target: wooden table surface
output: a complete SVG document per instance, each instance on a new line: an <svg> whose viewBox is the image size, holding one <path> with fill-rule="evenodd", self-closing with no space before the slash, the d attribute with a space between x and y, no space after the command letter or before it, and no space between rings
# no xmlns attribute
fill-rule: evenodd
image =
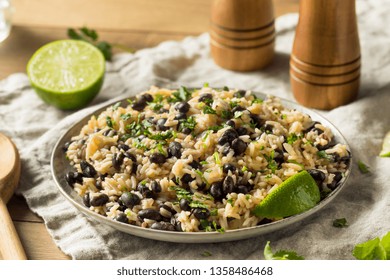
<svg viewBox="0 0 390 280"><path fill-rule="evenodd" d="M10 35L0 46L0 80L16 72L25 72L26 63L36 49L44 44L54 40L66 38L66 31L68 27L80 27L85 26L96 29L102 40L137 49L152 47L166 40L179 40L190 35L196 35L208 31L210 8L212 1L208 0L65 0L13 0L15 11L12 30ZM46 260L59 259L70 259L55 244L48 232L42 219L33 213L29 209L23 197L15 196L9 202L8 207L12 218L26 252L28 259L42 259ZM291 12L297 12L299 0L274 0L275 12L276 16Z"/></svg>

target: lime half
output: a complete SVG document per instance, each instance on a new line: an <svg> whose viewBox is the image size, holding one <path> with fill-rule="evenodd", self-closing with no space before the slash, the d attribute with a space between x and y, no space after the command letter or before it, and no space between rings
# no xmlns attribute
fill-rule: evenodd
<svg viewBox="0 0 390 280"><path fill-rule="evenodd" d="M270 218L281 218L290 216L301 213L317 205L320 200L320 191L315 181L307 171L302 171L290 177L273 190L255 207L254 214L261 217Z"/></svg>
<svg viewBox="0 0 390 280"><path fill-rule="evenodd" d="M77 109L83 107L89 103L96 95L100 91L103 81L105 69L105 60L100 50L88 43L76 40L58 40L45 45L36 51L29 61L27 67L27 73L32 86L40 97L47 103L55 106L61 109Z"/></svg>
<svg viewBox="0 0 390 280"><path fill-rule="evenodd" d="M380 157L390 157L390 130L385 136L383 142L382 149L380 153Z"/></svg>

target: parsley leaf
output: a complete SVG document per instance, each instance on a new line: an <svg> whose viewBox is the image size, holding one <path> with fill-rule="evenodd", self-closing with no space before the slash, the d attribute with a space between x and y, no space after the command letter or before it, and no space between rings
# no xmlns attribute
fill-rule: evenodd
<svg viewBox="0 0 390 280"><path fill-rule="evenodd" d="M359 159L358 163L358 167L361 173L365 174L370 172L369 167L361 161Z"/></svg>
<svg viewBox="0 0 390 280"><path fill-rule="evenodd" d="M341 218L339 219L335 219L333 222L333 226L338 228L347 227L348 225L347 220L345 218Z"/></svg>
<svg viewBox="0 0 390 280"><path fill-rule="evenodd" d="M304 260L304 257L298 255L297 253L293 251L289 251L281 250L276 252L275 254L273 253L270 245L270 241L267 241L266 245L264 249L264 256L266 260Z"/></svg>
<svg viewBox="0 0 390 280"><path fill-rule="evenodd" d="M390 260L390 231L381 239L377 237L360 244L356 245L353 251L353 255L356 259L363 260Z"/></svg>

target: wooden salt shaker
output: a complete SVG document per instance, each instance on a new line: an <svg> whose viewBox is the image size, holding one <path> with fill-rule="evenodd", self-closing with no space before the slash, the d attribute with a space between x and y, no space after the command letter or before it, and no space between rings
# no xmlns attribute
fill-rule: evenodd
<svg viewBox="0 0 390 280"><path fill-rule="evenodd" d="M214 0L211 12L210 41L211 54L216 64L227 69L237 71L252 71L260 69L266 66L272 61L274 54L275 36L274 19L273 4L272 0Z"/></svg>
<svg viewBox="0 0 390 280"><path fill-rule="evenodd" d="M290 63L290 78L292 90L297 101L305 106L320 109L331 109L351 102L357 97L360 80L360 48L354 0L300 0L299 20L296 32Z"/></svg>

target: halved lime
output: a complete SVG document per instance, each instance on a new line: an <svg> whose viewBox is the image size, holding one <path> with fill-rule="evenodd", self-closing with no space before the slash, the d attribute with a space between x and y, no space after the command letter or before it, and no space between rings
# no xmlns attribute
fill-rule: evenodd
<svg viewBox="0 0 390 280"><path fill-rule="evenodd" d="M385 136L383 142L382 149L380 153L380 157L390 157L390 130Z"/></svg>
<svg viewBox="0 0 390 280"><path fill-rule="evenodd" d="M307 171L302 171L290 177L273 190L255 207L254 214L261 217L270 218L282 218L301 213L317 205L320 200L320 191L315 181Z"/></svg>
<svg viewBox="0 0 390 280"><path fill-rule="evenodd" d="M88 104L96 95L100 91L103 81L105 69L105 60L103 55L97 48L90 44L79 40L58 40L45 45L36 51L29 61L27 67L27 73L32 86L40 97L47 103L55 106L61 109L78 109Z"/></svg>

